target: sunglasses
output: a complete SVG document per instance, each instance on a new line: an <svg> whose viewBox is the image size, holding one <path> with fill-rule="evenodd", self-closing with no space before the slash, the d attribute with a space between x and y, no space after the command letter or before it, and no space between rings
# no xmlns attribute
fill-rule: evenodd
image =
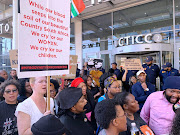
<svg viewBox="0 0 180 135"><path fill-rule="evenodd" d="M10 94L11 92L14 93L15 93L19 90L15 89L11 90L8 89L8 90L3 91L8 94Z"/></svg>

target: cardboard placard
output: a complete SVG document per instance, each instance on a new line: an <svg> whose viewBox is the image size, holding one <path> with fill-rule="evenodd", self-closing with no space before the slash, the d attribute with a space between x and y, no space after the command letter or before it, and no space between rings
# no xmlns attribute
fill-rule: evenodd
<svg viewBox="0 0 180 135"><path fill-rule="evenodd" d="M140 59L127 59L124 61L124 65L127 69L128 70L142 70L142 65Z"/></svg>
<svg viewBox="0 0 180 135"><path fill-rule="evenodd" d="M51 77L54 79L58 78L67 79L75 79L76 75L77 66L77 62L78 56L76 55L70 55L70 62L69 66L70 64L69 69L69 74L60 75L54 76Z"/></svg>
<svg viewBox="0 0 180 135"><path fill-rule="evenodd" d="M18 68L18 50L16 49L14 50L10 50L9 53L10 60L11 66L11 68Z"/></svg>
<svg viewBox="0 0 180 135"><path fill-rule="evenodd" d="M49 76L67 74L69 73L69 66L70 44L70 1L66 0L21 0L20 3L20 14L18 14L18 38L19 36L18 43L18 73L19 71L18 77L21 78L44 76Z"/></svg>

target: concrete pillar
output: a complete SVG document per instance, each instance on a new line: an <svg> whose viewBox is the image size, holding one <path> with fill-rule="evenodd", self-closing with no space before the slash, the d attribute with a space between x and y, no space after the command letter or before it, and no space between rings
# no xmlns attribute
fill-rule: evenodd
<svg viewBox="0 0 180 135"><path fill-rule="evenodd" d="M101 59L103 59L103 68L105 68L106 73L108 71L110 67L110 63L109 54L101 54ZM108 41L101 41L100 44L100 51L107 50L108 50Z"/></svg>
<svg viewBox="0 0 180 135"><path fill-rule="evenodd" d="M83 65L83 59L82 44L82 20L76 20L78 19L74 20L75 35L75 47L76 55L78 55L78 68L81 69L82 69Z"/></svg>
<svg viewBox="0 0 180 135"><path fill-rule="evenodd" d="M13 0L13 38L12 49L18 49L18 0Z"/></svg>

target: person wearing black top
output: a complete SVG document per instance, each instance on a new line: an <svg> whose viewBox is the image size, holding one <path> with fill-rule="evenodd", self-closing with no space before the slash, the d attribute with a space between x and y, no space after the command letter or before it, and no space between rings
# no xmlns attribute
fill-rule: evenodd
<svg viewBox="0 0 180 135"><path fill-rule="evenodd" d="M127 131L125 132L120 133L120 135L131 135L131 123L136 123L137 128L138 128L141 133L141 134L143 133L145 135L147 134L143 132L142 131L141 129L145 126L147 126L146 122L143 120L137 112L139 109L139 105L137 101L136 101L134 96L128 92L123 92L116 94L114 98L122 107L125 113L126 113L127 119ZM147 128L150 130L152 130L149 127Z"/></svg>
<svg viewBox="0 0 180 135"><path fill-rule="evenodd" d="M65 89L60 92L56 99L58 103L59 101L60 103L60 109L63 110L60 116L60 120L65 127L65 128L71 133L66 135L94 135L95 131L95 129L94 131L90 122L87 118L84 112L85 112L85 108L84 108L87 103L87 101L83 95L82 93L82 89L80 88L79 88L70 87Z"/></svg>
<svg viewBox="0 0 180 135"><path fill-rule="evenodd" d="M17 99L19 103L22 102L26 99L31 96L33 91L32 90L31 86L30 85L29 78L22 78L24 79L19 79L19 82L21 86L21 90L19 91L19 95Z"/></svg>
<svg viewBox="0 0 180 135"><path fill-rule="evenodd" d="M122 80L123 86L127 93L128 92L132 93L132 87L137 81L136 75L137 71L138 70L128 70L126 69L128 68L124 67Z"/></svg>
<svg viewBox="0 0 180 135"><path fill-rule="evenodd" d="M82 78L83 79L85 84L86 84L87 88L87 92L88 90L93 96L95 100L99 98L100 96L101 95L98 87L93 87L92 84L93 80L91 76L87 75L89 76L84 75Z"/></svg>
<svg viewBox="0 0 180 135"><path fill-rule="evenodd" d="M0 102L0 134L3 135L18 135L17 123L17 119L14 114L16 109L17 104L17 100L18 92L20 89L20 84L15 80L8 80L1 84L1 85L0 89L2 94L5 99L4 101Z"/></svg>

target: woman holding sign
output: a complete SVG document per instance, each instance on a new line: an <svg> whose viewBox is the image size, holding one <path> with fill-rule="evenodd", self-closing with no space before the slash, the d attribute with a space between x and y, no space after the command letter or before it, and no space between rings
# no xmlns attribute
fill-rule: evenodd
<svg viewBox="0 0 180 135"><path fill-rule="evenodd" d="M154 135L153 131L148 127L145 121L141 118L137 112L139 109L139 105L137 101L136 101L134 96L131 94L127 92L122 92L115 95L114 99L120 104L126 114L127 118L127 131L125 132L120 133L120 135L130 135L131 133L131 123L136 123L136 125L139 131L139 135L143 134L146 135Z"/></svg>
<svg viewBox="0 0 180 135"><path fill-rule="evenodd" d="M30 84L32 88L33 92L33 94L27 99L18 105L16 110L15 114L17 117L17 122L19 135L26 135L26 134L30 135L32 134L31 130L31 126L36 122L42 117L45 115L52 113L54 114L53 110L54 106L53 98L52 100L51 98L50 105L50 111L47 111L46 108L47 108L46 103L46 98L44 97L44 93L45 95L47 91L47 78L45 77L36 77L30 79Z"/></svg>

